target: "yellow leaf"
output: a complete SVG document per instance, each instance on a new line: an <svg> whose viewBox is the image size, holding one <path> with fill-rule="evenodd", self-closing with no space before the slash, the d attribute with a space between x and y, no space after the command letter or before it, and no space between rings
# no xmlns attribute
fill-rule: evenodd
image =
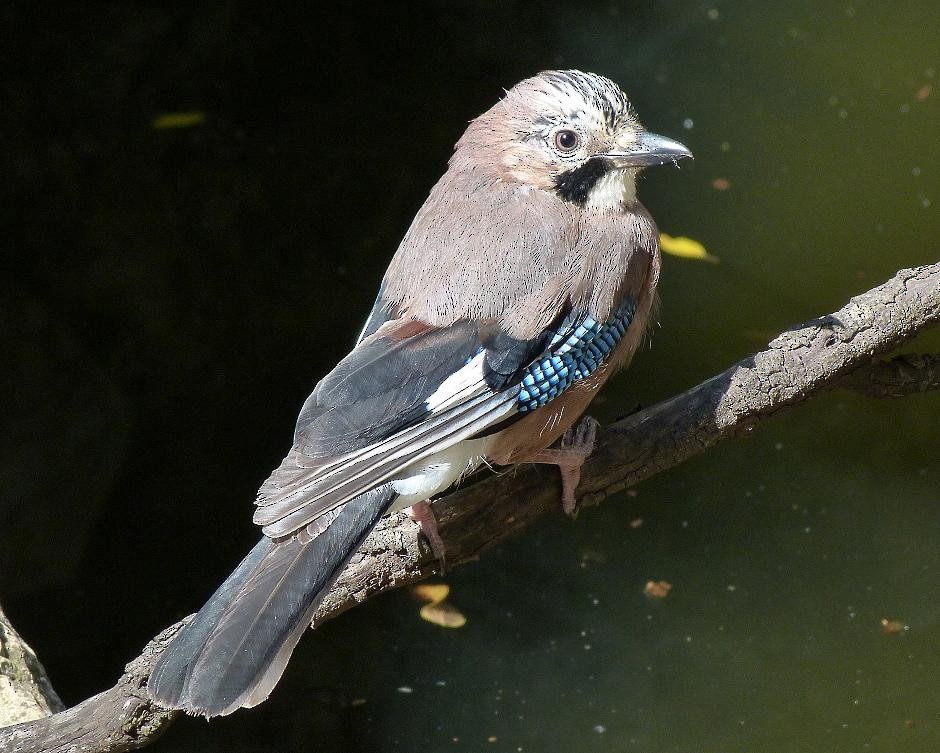
<svg viewBox="0 0 940 753"><path fill-rule="evenodd" d="M693 239L682 236L673 237L665 233L661 233L660 238L660 245L663 252L682 258L702 260L712 263L719 263L719 258L708 253L703 244Z"/></svg>
<svg viewBox="0 0 940 753"><path fill-rule="evenodd" d="M152 127L157 130L164 130L189 127L201 125L206 121L206 113L203 111L190 111L188 112L165 113L155 118L152 122Z"/></svg>
<svg viewBox="0 0 940 753"><path fill-rule="evenodd" d="M449 594L449 586L445 584L420 584L413 587L413 592L417 597L430 603L442 602Z"/></svg>
<svg viewBox="0 0 940 753"><path fill-rule="evenodd" d="M465 616L455 607L448 602L444 601L425 605L420 611L421 618L436 625L447 628L459 628L464 626L467 621Z"/></svg>
<svg viewBox="0 0 940 753"><path fill-rule="evenodd" d="M459 628L464 626L467 621L465 616L455 607L445 600L450 590L447 584L420 584L412 587L412 593L417 597L428 602L419 612L421 618L436 625L447 628Z"/></svg>

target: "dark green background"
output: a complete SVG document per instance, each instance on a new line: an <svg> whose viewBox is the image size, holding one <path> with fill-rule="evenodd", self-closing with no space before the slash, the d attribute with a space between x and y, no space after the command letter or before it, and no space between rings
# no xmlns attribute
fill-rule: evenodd
<svg viewBox="0 0 940 753"><path fill-rule="evenodd" d="M198 607L256 539L249 517L255 489L288 448L294 417L308 391L354 341L388 259L467 123L518 80L548 67L580 67L621 82L648 127L688 143L697 160L649 172L639 192L665 232L697 237L722 261L716 266L668 258L663 272L661 330L592 412L604 419L671 395L756 350L786 326L829 312L906 266L937 261L940 224L940 5L903 2L412 3L324 8L222 0L212 3L26 3L0 8L0 307L3 361L0 448L0 596L9 615L38 653L69 704L107 687L154 633ZM377 599L305 638L276 694L260 708L210 723L188 719L175 725L156 751L649 751L653 753L940 750L940 395L885 403L832 392L737 441L657 477L573 523L558 517L448 578L468 626L450 633L423 623L405 593ZM160 132L151 123L162 112L206 111L202 126ZM641 595L647 579L669 579L675 589L661 604ZM901 619L910 629L894 639L880 635L881 617ZM910 348L937 351L935 332Z"/></svg>

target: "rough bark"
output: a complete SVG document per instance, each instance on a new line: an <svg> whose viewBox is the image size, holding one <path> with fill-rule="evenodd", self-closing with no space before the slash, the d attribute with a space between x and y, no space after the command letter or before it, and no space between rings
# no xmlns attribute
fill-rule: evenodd
<svg viewBox="0 0 940 753"><path fill-rule="evenodd" d="M61 711L65 708L47 679L45 671L35 654L18 634L0 607L0 728L44 717Z"/></svg>
<svg viewBox="0 0 940 753"><path fill-rule="evenodd" d="M884 284L855 298L837 312L787 330L770 342L768 347L686 392L613 423L600 432L595 452L584 466L579 493L581 505L595 504L618 491L700 453L722 440L748 432L765 420L800 403L824 389L843 387L882 397L911 394L939 387L940 356L907 356L887 362L878 360L927 327L940 323L940 263L902 271ZM183 623L178 623L157 636L129 666L115 687L68 710L40 719L0 730L0 752L62 751L87 752L132 750L150 743L176 715L149 701L144 685L154 658ZM540 516L559 509L559 485L555 475L530 466L480 480L433 503L450 568L476 558L485 549L521 531ZM412 521L399 514L384 519L363 545L315 616L315 626L377 594L422 579L438 568Z"/></svg>
<svg viewBox="0 0 940 753"><path fill-rule="evenodd" d="M933 390L940 389L940 354L904 354L859 370L849 375L839 385L843 387L854 390L870 397L885 398L898 398Z"/></svg>

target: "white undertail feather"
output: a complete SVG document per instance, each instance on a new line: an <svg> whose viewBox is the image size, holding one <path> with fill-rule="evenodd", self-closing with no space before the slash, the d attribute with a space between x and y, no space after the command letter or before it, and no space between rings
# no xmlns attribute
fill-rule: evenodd
<svg viewBox="0 0 940 753"><path fill-rule="evenodd" d="M399 495L391 510L399 510L426 500L450 487L461 478L475 470L481 464L485 451L486 439L477 439L463 441L418 462L403 471L393 482L393 487Z"/></svg>

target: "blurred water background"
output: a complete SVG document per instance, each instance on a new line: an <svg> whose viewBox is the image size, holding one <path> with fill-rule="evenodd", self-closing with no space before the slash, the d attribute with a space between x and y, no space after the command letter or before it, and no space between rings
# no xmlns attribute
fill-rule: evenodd
<svg viewBox="0 0 940 753"><path fill-rule="evenodd" d="M154 633L198 607L256 539L249 517L255 489L287 449L296 412L314 383L348 350L372 301L383 269L465 125L515 82L543 68L576 67L606 74L623 85L648 128L688 143L696 161L649 171L639 192L665 232L696 238L722 260L717 266L668 257L663 271L661 328L592 412L604 420L672 395L755 351L786 327L831 311L905 267L940 259L940 4L923 2L505 2L271 6L239 0L200 3L24 3L1 7L0 307L5 389L0 442L0 596L10 617L37 651L67 704L108 687ZM937 752L940 743L940 394L882 402L834 391L570 521L558 516L446 578L468 624L450 632L423 622L407 592L377 599L305 637L280 687L263 707L218 721L182 720L153 751L641 751L653 753ZM663 601L643 596L648 579L674 585ZM906 349L937 352L940 339L932 332ZM898 620L901 634L883 635L881 619ZM156 120L167 113L197 113L187 122Z"/></svg>

